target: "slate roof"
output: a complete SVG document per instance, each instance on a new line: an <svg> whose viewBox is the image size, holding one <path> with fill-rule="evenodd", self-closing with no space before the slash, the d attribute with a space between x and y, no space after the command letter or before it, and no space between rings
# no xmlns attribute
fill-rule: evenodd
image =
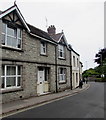
<svg viewBox="0 0 106 120"><path fill-rule="evenodd" d="M73 52L79 56L80 56L72 47L69 43L68 45L69 49L73 51Z"/></svg>
<svg viewBox="0 0 106 120"><path fill-rule="evenodd" d="M59 34L50 35L54 40L58 42L63 33L57 33Z"/></svg>
<svg viewBox="0 0 106 120"><path fill-rule="evenodd" d="M0 11L0 15L2 12L3 11Z"/></svg>
<svg viewBox="0 0 106 120"><path fill-rule="evenodd" d="M41 37L49 40L55 42L50 36L47 32L44 31L33 26L29 24L27 24L30 30L30 33L34 34Z"/></svg>

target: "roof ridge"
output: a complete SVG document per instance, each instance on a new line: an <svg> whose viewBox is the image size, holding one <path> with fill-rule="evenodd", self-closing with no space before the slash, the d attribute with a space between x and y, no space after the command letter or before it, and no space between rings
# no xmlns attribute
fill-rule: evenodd
<svg viewBox="0 0 106 120"><path fill-rule="evenodd" d="M56 42L48 33L32 25L28 23L27 24L29 27L31 31L29 32L39 36L49 40L53 42Z"/></svg>
<svg viewBox="0 0 106 120"><path fill-rule="evenodd" d="M26 24L29 25L39 30L48 34L49 35L47 32L37 27L35 27L35 26L28 23Z"/></svg>
<svg viewBox="0 0 106 120"><path fill-rule="evenodd" d="M55 35L62 34L64 34L62 32L60 33L55 34Z"/></svg>

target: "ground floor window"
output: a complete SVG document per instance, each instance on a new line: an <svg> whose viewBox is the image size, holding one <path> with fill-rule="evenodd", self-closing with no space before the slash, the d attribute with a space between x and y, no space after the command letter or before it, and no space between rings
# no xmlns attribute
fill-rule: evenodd
<svg viewBox="0 0 106 120"><path fill-rule="evenodd" d="M1 88L4 89L9 88L13 88L20 87L21 77L21 66L7 65L2 65L2 74L1 79L2 77Z"/></svg>
<svg viewBox="0 0 106 120"><path fill-rule="evenodd" d="M65 82L66 80L66 68L59 68L59 82Z"/></svg>

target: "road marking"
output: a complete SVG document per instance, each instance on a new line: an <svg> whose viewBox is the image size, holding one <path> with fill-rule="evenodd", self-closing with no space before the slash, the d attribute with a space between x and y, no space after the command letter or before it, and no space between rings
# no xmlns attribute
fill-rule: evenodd
<svg viewBox="0 0 106 120"><path fill-rule="evenodd" d="M17 114L28 110L42 106L53 102L58 101L65 98L76 95L77 94L79 93L73 93L73 94L65 96L60 98L56 98L55 100L51 100L43 103L39 103L38 105L29 106L29 108L23 108L16 111L10 112L12 113L6 113L8 114L4 113L2 116L2 118L9 117L9 116Z"/></svg>
<svg viewBox="0 0 106 120"><path fill-rule="evenodd" d="M82 90L73 92L74 93L64 96L63 96L59 98L55 98L53 101L53 99L48 101L43 102L45 103L41 103L34 105L27 107L29 108L25 107L27 108L22 108L18 110L12 111L11 113L9 112L10 113L5 113L2 115L0 115L0 117L4 118L7 117L20 113L28 110L42 106L53 102L61 100L68 97L73 96L88 89L90 87L90 84L88 84L89 86L86 88Z"/></svg>

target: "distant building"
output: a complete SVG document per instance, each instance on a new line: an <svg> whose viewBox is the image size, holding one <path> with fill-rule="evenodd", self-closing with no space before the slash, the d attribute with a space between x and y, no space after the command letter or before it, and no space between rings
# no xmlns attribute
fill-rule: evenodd
<svg viewBox="0 0 106 120"><path fill-rule="evenodd" d="M81 69L82 69L80 65L80 57L78 53L76 53L68 43L63 32L59 33L56 33L56 29L53 25L48 28L47 30L48 32L43 31L31 25L26 22L17 5L15 5L2 12L0 12L0 37L1 42L0 47L1 54L0 59L0 71L2 71L1 75L1 83L2 101L3 103L33 96L39 96L39 95L62 91L67 89L71 89L76 87L78 86L81 75Z"/></svg>

